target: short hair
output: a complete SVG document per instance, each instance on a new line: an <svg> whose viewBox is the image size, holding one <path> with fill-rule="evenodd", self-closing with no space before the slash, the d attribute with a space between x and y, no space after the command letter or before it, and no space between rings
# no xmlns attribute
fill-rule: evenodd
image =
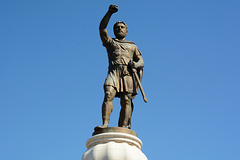
<svg viewBox="0 0 240 160"><path fill-rule="evenodd" d="M120 23L124 24L127 30L128 33L128 28L125 22L121 21L118 21L114 24L113 29L115 30L116 25Z"/></svg>

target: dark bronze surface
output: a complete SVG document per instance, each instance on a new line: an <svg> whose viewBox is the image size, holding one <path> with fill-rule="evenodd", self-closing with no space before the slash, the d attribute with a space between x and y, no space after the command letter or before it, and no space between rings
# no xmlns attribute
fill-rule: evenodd
<svg viewBox="0 0 240 160"><path fill-rule="evenodd" d="M134 131L133 130L121 127L106 127L108 128L103 128L95 130L92 135L92 136L103 133L114 133L112 132L120 133L124 133L132 135L137 137L137 133Z"/></svg>
<svg viewBox="0 0 240 160"><path fill-rule="evenodd" d="M109 123L111 113L113 109L113 100L115 96L120 98L121 109L118 123L118 127L131 128L131 119L134 106L133 101L138 92L140 82L142 78L144 63L142 56L142 54L138 48L133 42L125 40L128 32L128 27L123 21L119 21L114 25L114 29L115 39L108 36L107 26L112 15L118 12L118 5L110 5L107 12L101 21L99 27L100 37L102 41L103 46L107 49L108 59L109 64L107 77L104 84L104 94L105 94L102 106L102 126L95 127L96 131L100 129L104 129L109 130L108 131L112 129L107 128ZM137 71L135 76L134 75L132 70L133 68ZM142 93L145 98L144 100L147 101L145 94L141 88ZM136 81L136 75L138 79Z"/></svg>

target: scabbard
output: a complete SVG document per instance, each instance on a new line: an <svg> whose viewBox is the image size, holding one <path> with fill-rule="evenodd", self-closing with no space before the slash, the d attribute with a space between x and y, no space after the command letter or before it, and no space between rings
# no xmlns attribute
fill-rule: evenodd
<svg viewBox="0 0 240 160"><path fill-rule="evenodd" d="M148 100L147 99L144 91L139 78L137 74L136 69L132 69L134 76L139 86L140 90L142 94L143 100L147 103Z"/></svg>

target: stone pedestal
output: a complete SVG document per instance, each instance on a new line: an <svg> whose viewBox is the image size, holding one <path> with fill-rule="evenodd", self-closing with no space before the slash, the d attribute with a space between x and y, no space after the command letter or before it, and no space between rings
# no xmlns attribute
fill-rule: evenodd
<svg viewBox="0 0 240 160"><path fill-rule="evenodd" d="M124 128L118 127L108 127L110 128L101 129L99 130L94 132L92 137L86 142L87 150L84 154L82 158L82 160L147 160L146 156L142 153L141 149L142 145L142 141L138 138L136 133L132 130Z"/></svg>

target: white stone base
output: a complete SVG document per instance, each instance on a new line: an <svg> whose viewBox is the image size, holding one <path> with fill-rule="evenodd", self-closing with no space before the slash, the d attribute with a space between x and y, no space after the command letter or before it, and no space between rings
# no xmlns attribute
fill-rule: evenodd
<svg viewBox="0 0 240 160"><path fill-rule="evenodd" d="M141 150L142 144L141 140L137 137L130 134L124 133L119 133L114 132L110 133L104 133L98 134L92 137L86 142L87 150L84 154L82 158L82 160L147 160L146 156L143 154Z"/></svg>

